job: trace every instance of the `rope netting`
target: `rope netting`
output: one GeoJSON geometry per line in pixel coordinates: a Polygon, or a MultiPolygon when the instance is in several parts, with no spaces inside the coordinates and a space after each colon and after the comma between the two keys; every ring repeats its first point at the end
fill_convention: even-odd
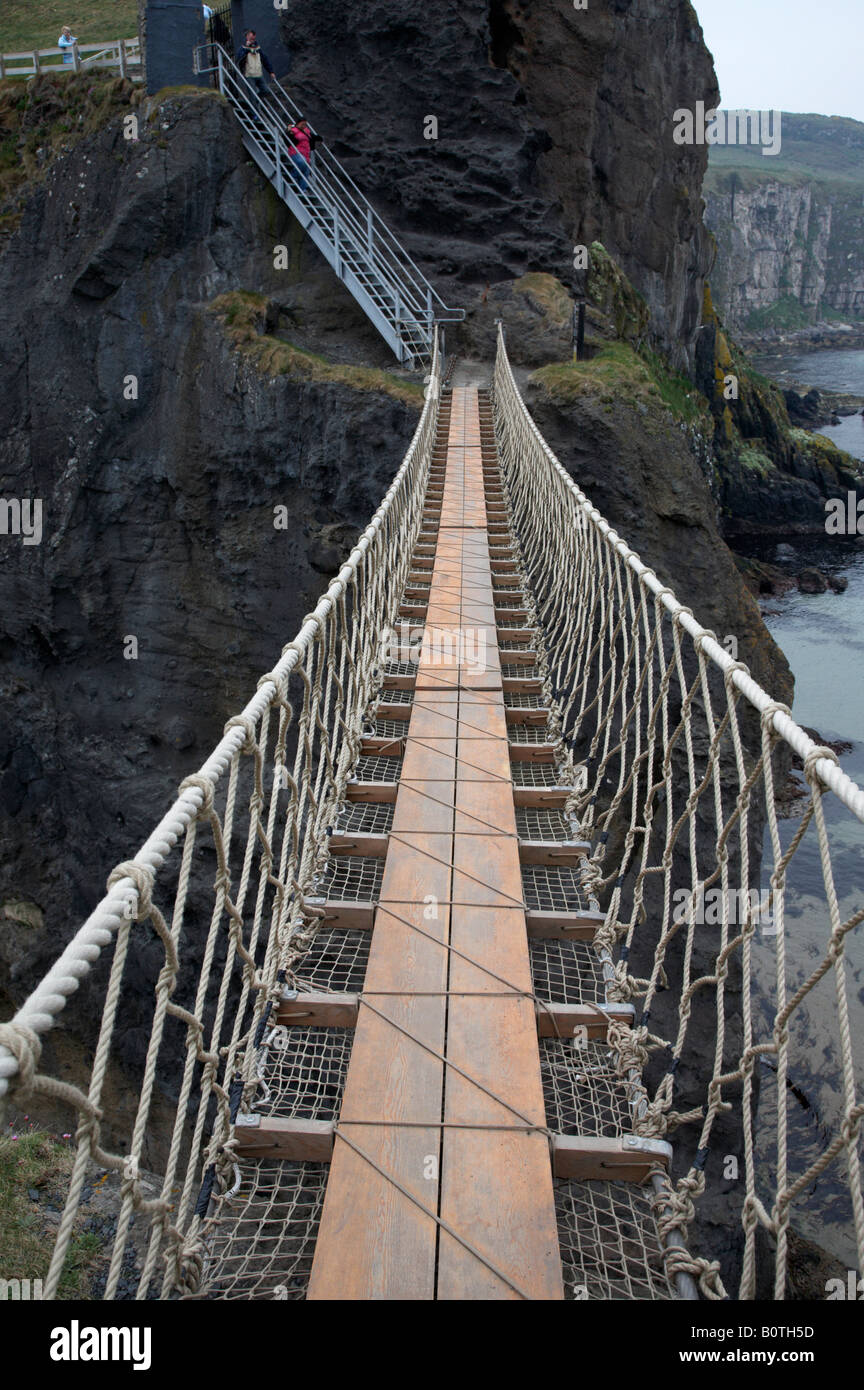
{"type": "MultiPolygon", "coordinates": [[[[752,678],[618,537],[558,463],[525,410],[500,337],[493,389],[497,439],[514,570],[495,583],[499,622],[535,631],[536,641],[502,639],[504,679],[537,686],[504,694],[512,712],[513,783],[540,804],[518,808],[519,837],[544,842],[588,841],[577,865],[523,865],[524,909],[603,917],[593,940],[534,937],[530,943],[534,996],[547,1004],[635,1005],[609,1014],[605,1041],[578,1050],[559,1036],[540,1042],[548,1127],[558,1133],[675,1140],[672,1179],[655,1170],[648,1184],[555,1182],[567,1296],[667,1298],[694,1277],[707,1297],[722,1297],[718,1262],[693,1257],[684,1245],[712,1186],[743,1226],[739,1297],[786,1297],[790,1235],[829,1225],[848,1261],[864,1261],[864,1225],[860,1173],[861,1081],[847,945],[863,914],[849,870],[849,824],[864,821],[864,794],[752,678]],[[816,1039],[821,1090],[816,1131],[800,1119],[816,1039]],[[784,802],[793,756],[803,769],[792,819],[784,802]]],[[[442,393],[437,348],[419,428],[386,498],[334,582],[199,772],[182,783],[177,800],[135,858],[113,870],[105,897],[13,1020],[0,1026],[0,1098],[64,1100],[78,1110],[77,1155],[43,1295],[55,1297],[94,1164],[123,1176],[104,1298],[121,1297],[135,1224],[137,1297],[302,1298],[311,1263],[328,1165],[249,1158],[232,1135],[239,1116],[336,1119],[353,1039],[351,1028],[275,1028],[278,1005],[298,992],[360,992],[371,933],[324,921],[324,902],[374,903],[383,860],[329,857],[330,832],[389,833],[393,803],[348,800],[349,782],[396,782],[402,756],[362,749],[362,738],[401,738],[406,691],[388,688],[383,716],[375,715],[382,679],[415,673],[391,641],[401,608],[427,591],[416,557],[442,393]],[[97,961],[105,1000],[87,1093],[39,1072],[42,1038],[97,961]],[[137,1108],[125,1134],[112,1104],[117,1067],[138,1086],[137,1108]],[[129,1055],[128,1033],[147,1037],[144,1060],[129,1055]],[[155,1196],[146,1168],[161,1174],[155,1196]]]]}
{"type": "MultiPolygon", "coordinates": [[[[302,1057],[279,1053],[268,1021],[299,961],[300,988],[350,988],[356,932],[314,950],[329,862],[327,840],[346,804],[346,789],[358,766],[365,714],[381,685],[385,644],[394,625],[419,530],[441,394],[441,364],[436,344],[418,429],[386,497],[342,569],[241,713],[227,721],[222,740],[198,772],[184,780],[173,805],[133,860],[116,866],[105,896],[13,1020],[0,1026],[0,1100],[21,1105],[28,1096],[66,1102],[80,1113],[74,1167],[43,1294],[54,1298],[93,1165],[122,1173],[121,1198],[104,1297],[117,1297],[132,1220],[141,1256],[136,1298],[195,1295],[217,1246],[223,1254],[219,1289],[248,1292],[289,1241],[299,1271],[308,1266],[309,1239],[299,1231],[295,1213],[320,1211],[320,1179],[262,1168],[243,1197],[245,1215],[229,1238],[221,1227],[213,1238],[214,1210],[241,1186],[241,1164],[231,1137],[235,1119],[261,1092],[275,1098],[273,1114],[293,1113],[278,1101],[283,1073],[332,1072],[334,1107],[350,1049],[346,1038],[309,1039],[302,1057]],[[102,955],[105,999],[87,1092],[38,1071],[43,1037],[102,955]],[[125,1056],[129,1028],[148,1037],[130,1132],[121,1134],[106,1097],[117,1082],[114,1065],[125,1056]],[[156,1196],[142,1177],[157,1129],[163,1136],[158,1162],[162,1188],[156,1196]],[[254,1258],[250,1255],[239,1287],[231,1272],[259,1224],[266,1238],[254,1258]],[[280,1237],[279,1225],[290,1218],[291,1230],[280,1237]]],[[[323,1114],[321,1096],[311,1096],[294,1113],[323,1114]]]]}
{"type": "MultiPolygon", "coordinates": [[[[666,1274],[693,1273],[707,1296],[722,1297],[717,1261],[694,1260],[680,1247],[710,1182],[744,1227],[739,1297],[786,1297],[790,1231],[820,1233],[824,1222],[840,1256],[864,1268],[864,1207],[861,1189],[862,1048],[853,1048],[853,1029],[862,1019],[847,948],[861,919],[860,862],[849,827],[864,820],[864,792],[842,772],[831,749],[817,746],[640,559],[576,486],[544,441],[520,397],[500,330],[494,384],[495,427],[513,530],[520,544],[522,593],[542,649],[543,705],[553,709],[548,735],[560,764],[578,772],[566,809],[594,845],[583,886],[605,912],[593,946],[615,962],[604,998],[636,1005],[635,1022],[611,1021],[607,1038],[617,1058],[577,1078],[583,1088],[611,1070],[640,1084],[632,1130],[648,1138],[674,1137],[680,1177],[674,1182],[657,1178],[651,1200],[661,1233],[675,1246],[666,1274]],[[820,1087],[818,1135],[801,1123],[803,1077],[820,1087]],[[802,769],[791,819],[783,802],[794,758],[802,769]],[[814,1046],[818,1048],[817,1075],[810,1077],[814,1046]]],[[[573,1084],[548,1060],[545,1083],[568,1117],[578,1112],[573,1084]]]]}

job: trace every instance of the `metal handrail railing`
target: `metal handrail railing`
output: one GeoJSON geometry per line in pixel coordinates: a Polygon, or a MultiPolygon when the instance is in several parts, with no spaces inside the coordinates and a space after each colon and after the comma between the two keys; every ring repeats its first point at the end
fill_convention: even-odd
{"type": "Polygon", "coordinates": [[[237,113],[248,137],[271,159],[282,176],[290,176],[294,193],[319,226],[320,218],[316,204],[321,204],[343,236],[345,262],[352,273],[371,272],[379,283],[366,286],[367,293],[383,311],[410,332],[415,325],[427,343],[432,324],[464,319],[464,311],[449,308],[338,160],[322,141],[311,157],[315,183],[314,195],[302,189],[281,154],[295,150],[287,131],[304,117],[279,81],[271,82],[269,102],[260,104],[258,126],[242,117],[242,104],[258,101],[253,89],[224,47],[210,42],[195,49],[195,72],[216,72],[219,88],[229,99],[240,102],[237,113]]]}

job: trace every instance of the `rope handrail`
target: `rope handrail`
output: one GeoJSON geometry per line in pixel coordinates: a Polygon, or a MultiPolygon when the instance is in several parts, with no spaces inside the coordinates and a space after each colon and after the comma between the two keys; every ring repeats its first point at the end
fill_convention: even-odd
{"type": "MultiPolygon", "coordinates": [[[[218,785],[245,742],[249,724],[257,724],[316,639],[322,624],[333,614],[393,510],[398,496],[404,491],[411,469],[428,443],[440,388],[441,364],[436,341],[424,407],[409,449],[381,504],[346,561],[292,642],[287,645],[272,672],[262,678],[257,690],[195,775],[198,783],[184,788],[130,863],[154,878],[200,811],[206,795],[200,784],[218,785]]],[[[118,878],[10,1022],[40,1035],[50,1029],[67,1001],[124,921],[128,923],[139,896],[139,887],[128,873],[118,878]]],[[[10,1079],[19,1072],[19,1058],[0,1040],[0,1098],[8,1092],[10,1079]]]]}
{"type": "MultiPolygon", "coordinates": [[[[864,916],[846,861],[833,853],[849,826],[840,815],[864,819],[864,793],[694,617],[592,505],[545,442],[516,385],[500,328],[492,396],[500,496],[510,538],[507,578],[532,644],[532,698],[548,715],[544,753],[571,836],[582,842],[579,894],[594,924],[591,974],[578,975],[579,999],[607,1013],[608,1067],[629,1091],[628,1136],[645,1141],[675,1137],[672,1179],[653,1174],[651,1202],[669,1279],[722,1298],[717,1261],[694,1257],[709,1176],[721,1159],[743,1169],[722,1199],[741,1216],[739,1298],[787,1297],[789,1234],[821,1183],[846,1222],[829,1234],[844,1259],[864,1265],[864,1214],[859,1151],[864,1091],[852,1039],[861,1023],[845,951],[864,916]],[[793,752],[804,764],[797,812],[784,818],[779,779],[787,776],[793,752]],[[813,1089],[819,1134],[802,1128],[797,1097],[813,1089]],[[816,1037],[821,1070],[810,1071],[816,1037]]],[[[279,1005],[303,992],[350,993],[369,933],[332,925],[332,884],[348,882],[331,833],[344,840],[378,762],[369,722],[391,720],[406,672],[392,630],[427,587],[414,567],[439,422],[443,370],[436,340],[423,412],[405,458],[374,518],[297,634],[132,860],[117,865],[102,900],[12,1020],[0,1026],[0,1097],[48,1096],[79,1111],[75,1162],[44,1293],[55,1297],[92,1162],[121,1174],[121,1198],[104,1297],[116,1297],[132,1216],[144,1217],[150,1238],[138,1270],[138,1298],[267,1291],[285,1270],[256,1246],[259,1220],[283,1228],[287,1208],[312,1241],[324,1190],[315,1174],[244,1164],[235,1129],[240,1120],[292,1114],[294,1074],[280,1062],[279,1005]],[[87,1092],[38,1072],[41,1039],[102,955],[109,970],[87,1092]],[[135,1030],[150,1009],[146,1057],[136,1059],[137,1112],[119,1155],[104,1097],[111,1065],[118,1057],[118,1021],[135,1030]],[[160,1194],[150,1197],[139,1172],[149,1143],[160,1143],[160,1194]],[[249,1201],[250,1221],[238,1220],[235,1201],[249,1201]]],[[[331,1096],[347,1049],[338,1028],[311,1029],[326,1038],[296,1043],[295,1066],[324,1077],[331,1096]]],[[[369,837],[393,834],[386,816],[369,837]]]]}
{"type": "MultiPolygon", "coordinates": [[[[663,1233],[683,1235],[701,1209],[707,1169],[722,1139],[738,1182],[738,1208],[744,1235],[738,1297],[765,1297],[764,1246],[757,1262],[759,1226],[773,1241],[773,1297],[788,1297],[788,1253],[796,1206],[821,1179],[844,1218],[830,1237],[847,1262],[864,1266],[864,1205],[858,1144],[864,1110],[861,1049],[852,1047],[855,1028],[864,1026],[845,952],[864,916],[860,884],[850,873],[844,812],[864,821],[864,791],[842,770],[832,749],[818,746],[622,539],[564,469],[532,419],[513,376],[500,323],[494,381],[495,426],[513,531],[520,545],[522,587],[529,597],[527,625],[542,635],[543,702],[552,710],[559,760],[583,771],[569,805],[584,838],[595,841],[585,880],[605,916],[594,942],[608,960],[607,1000],[639,1005],[634,1025],[617,1024],[609,1033],[619,1075],[654,1073],[634,1127],[645,1136],[681,1135],[680,1154],[689,1169],[656,1200],[663,1233]],[[793,753],[801,759],[804,782],[791,784],[792,808],[785,809],[777,780],[788,778],[793,753]],[[802,1128],[798,1107],[820,1115],[819,1137],[802,1128]],[[818,1045],[821,1066],[813,1072],[811,1055],[818,1045]]],[[[715,1264],[699,1263],[700,1286],[709,1297],[721,1296],[715,1264]]]]}
{"type": "MultiPolygon", "coordinates": [[[[789,714],[777,708],[772,698],[755,680],[718,642],[714,633],[700,624],[693,615],[606,520],[563,467],[539,431],[513,381],[513,385],[525,424],[552,467],[575,498],[581,511],[642,581],[658,598],[670,615],[678,619],[689,635],[700,642],[703,649],[723,672],[730,672],[733,683],[760,714],[771,709],[770,720],[773,727],[803,761],[818,753],[817,745],[789,714]]],[[[813,764],[815,772],[857,818],[864,823],[864,790],[842,770],[836,761],[818,755],[813,764]]],[[[500,360],[509,368],[502,324],[498,324],[500,360]]]]}

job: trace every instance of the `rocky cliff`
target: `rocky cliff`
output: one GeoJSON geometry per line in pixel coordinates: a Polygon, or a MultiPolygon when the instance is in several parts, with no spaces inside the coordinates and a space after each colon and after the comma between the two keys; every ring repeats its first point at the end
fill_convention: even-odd
{"type": "Polygon", "coordinates": [[[796,330],[820,320],[842,319],[864,325],[864,124],[846,119],[783,114],[780,156],[767,158],[756,151],[731,146],[712,148],[705,188],[708,224],[718,240],[718,257],[710,279],[722,315],[732,329],[755,332],[796,330]]]}
{"type": "MultiPolygon", "coordinates": [[[[0,536],[0,698],[6,715],[0,735],[0,833],[2,837],[0,992],[4,1014],[30,987],[101,895],[109,868],[141,843],[184,773],[197,766],[298,625],[381,499],[413,431],[422,399],[421,386],[376,369],[341,366],[272,340],[282,355],[263,363],[250,346],[283,311],[294,319],[298,337],[337,317],[354,352],[374,362],[378,347],[349,298],[244,157],[233,119],[217,96],[188,94],[141,106],[139,142],[126,142],[115,119],[54,163],[26,200],[19,228],[0,261],[0,296],[4,305],[4,389],[0,403],[0,495],[43,500],[43,542],[27,547],[17,535],[0,536]],[[291,247],[291,271],[274,272],[272,247],[282,241],[291,247]],[[287,505],[292,529],[275,529],[274,506],[287,505]],[[317,308],[305,311],[319,285],[317,308]]],[[[129,1020],[128,1056],[136,1060],[135,1020],[129,1020]]],[[[86,1027],[86,1008],[75,1007],[75,1028],[86,1027]]]]}
{"type": "Polygon", "coordinates": [[[573,268],[573,247],[601,240],[648,302],[655,338],[681,361],[690,353],[700,321],[702,280],[711,263],[712,247],[703,226],[700,191],[707,151],[674,145],[672,115],[678,107],[717,100],[716,80],[695,12],[687,0],[622,0],[577,11],[570,0],[466,0],[429,7],[423,0],[405,0],[397,6],[333,0],[307,0],[300,25],[290,13],[282,25],[291,58],[288,87],[352,173],[452,302],[470,307],[491,287],[535,271],[553,275],[570,288],[585,288],[573,268]]]}
{"type": "MultiPolygon", "coordinates": [[[[420,384],[388,371],[386,350],[246,158],[229,111],[212,93],[174,92],[138,107],[139,139],[126,142],[118,114],[36,168],[13,213],[19,224],[0,262],[9,367],[0,407],[2,495],[43,498],[45,534],[39,547],[2,537],[0,628],[4,707],[13,711],[0,750],[4,852],[0,904],[5,916],[0,978],[3,1005],[19,1001],[101,894],[107,870],[139,844],[182,777],[194,768],[309,608],[354,532],[367,522],[402,455],[419,411],[420,384]],[[273,507],[288,504],[293,530],[274,529],[273,507]],[[289,270],[274,270],[275,244],[289,247],[289,270]],[[126,659],[128,637],[138,641],[137,659],[126,659]]],[[[292,32],[294,93],[435,281],[472,311],[465,339],[486,354],[493,307],[503,305],[514,343],[533,364],[568,358],[572,290],[588,289],[611,351],[620,335],[692,361],[709,248],[699,217],[702,154],[672,146],[665,113],[715,89],[693,9],[681,0],[619,0],[602,11],[523,3],[442,3],[433,21],[418,3],[334,5],[313,0],[292,32]],[[599,243],[584,287],[572,272],[572,246],[599,243]],[[438,115],[438,140],[423,140],[426,116],[438,115]]],[[[685,383],[655,364],[663,406],[634,389],[642,358],[629,362],[611,407],[601,378],[577,401],[541,377],[531,398],[563,459],[645,557],[719,633],[739,632],[744,656],[783,698],[789,673],[765,634],[718,534],[707,441],[685,383]]],[[[90,1037],[86,990],[50,1041],[63,1074],[76,1076],[90,1037]]],[[[133,1010],[120,1027],[120,1058],[134,1076],[145,1039],[133,1010]]],[[[127,1105],[130,1087],[119,1074],[108,1107],[127,1105]]]]}

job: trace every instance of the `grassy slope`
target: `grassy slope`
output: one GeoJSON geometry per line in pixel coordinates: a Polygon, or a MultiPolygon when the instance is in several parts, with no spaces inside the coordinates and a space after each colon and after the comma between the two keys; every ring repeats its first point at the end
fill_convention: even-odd
{"type": "MultiPolygon", "coordinates": [[[[0,1137],[0,1277],[7,1279],[45,1279],[56,1227],[47,1222],[40,1200],[52,1195],[58,1208],[62,1203],[74,1159],[74,1150],[46,1133],[31,1131],[14,1137],[10,1131],[0,1137]]],[[[59,1297],[70,1299],[86,1297],[88,1275],[98,1248],[98,1242],[93,1234],[75,1231],[71,1241],[59,1288],[59,1297]]]]}
{"type": "Polygon", "coordinates": [[[663,403],[684,423],[708,425],[708,413],[704,399],[688,379],[670,369],[659,355],[647,349],[638,352],[627,342],[613,342],[602,348],[591,360],[552,364],[536,370],[531,379],[542,384],[551,395],[565,401],[574,399],[584,393],[596,394],[610,405],[617,399],[626,399],[633,403],[663,403]]]}
{"type": "Polygon", "coordinates": [[[3,0],[0,4],[0,53],[54,47],[64,24],[69,24],[77,38],[83,43],[135,37],[137,33],[137,0],[71,0],[25,0],[3,0]]]}
{"type": "Polygon", "coordinates": [[[758,148],[741,146],[715,146],[710,148],[705,188],[712,191],[728,187],[728,175],[735,173],[746,187],[770,179],[793,183],[814,181],[826,186],[845,190],[864,189],[864,124],[852,119],[783,113],[782,146],[778,156],[765,157],[758,148]]]}
{"type": "Polygon", "coordinates": [[[380,369],[334,364],[319,355],[297,347],[287,341],[263,332],[266,297],[251,291],[236,291],[224,294],[212,302],[210,309],[221,321],[232,344],[250,358],[262,374],[272,377],[287,375],[323,382],[330,381],[348,385],[357,390],[378,391],[413,407],[422,407],[423,389],[418,382],[408,381],[380,369]]]}

